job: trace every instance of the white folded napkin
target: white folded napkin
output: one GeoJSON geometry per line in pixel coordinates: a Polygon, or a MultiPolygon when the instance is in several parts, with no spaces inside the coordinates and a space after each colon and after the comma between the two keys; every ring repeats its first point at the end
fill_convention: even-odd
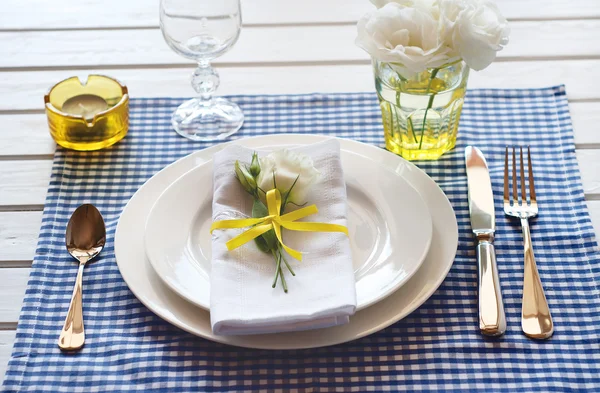
{"type": "MultiPolygon", "coordinates": [[[[238,335],[283,332],[314,329],[346,324],[356,308],[356,293],[349,238],[341,233],[319,232],[301,232],[282,229],[284,241],[288,246],[303,252],[303,261],[297,261],[290,256],[286,257],[296,274],[294,278],[284,266],[283,270],[288,286],[288,293],[284,293],[279,280],[276,288],[272,288],[276,264],[273,256],[260,251],[252,241],[232,251],[227,250],[225,243],[243,231],[239,228],[213,231],[210,306],[212,330],[216,335],[238,335]]],[[[320,180],[312,186],[307,202],[318,206],[319,213],[307,217],[301,221],[324,222],[346,226],[347,212],[347,202],[346,189],[341,165],[339,141],[334,139],[307,146],[292,149],[312,157],[316,168],[321,172],[320,180]]],[[[248,164],[255,150],[233,145],[214,155],[213,182],[214,191],[213,208],[213,220],[243,218],[251,215],[253,199],[242,187],[234,175],[234,164],[237,159],[248,164]]],[[[260,157],[269,153],[258,151],[260,157]]],[[[292,204],[285,211],[291,211],[292,204]]]]}

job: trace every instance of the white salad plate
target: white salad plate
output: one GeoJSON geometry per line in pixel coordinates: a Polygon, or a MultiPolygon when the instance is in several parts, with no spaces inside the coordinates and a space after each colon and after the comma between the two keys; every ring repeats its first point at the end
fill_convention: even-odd
{"type": "MultiPolygon", "coordinates": [[[[405,317],[425,302],[442,283],[453,263],[458,242],[458,227],[453,209],[444,193],[431,178],[413,164],[391,153],[373,146],[346,139],[340,139],[342,151],[370,160],[381,168],[397,173],[420,194],[430,214],[433,234],[429,251],[422,265],[406,283],[386,298],[356,313],[348,324],[319,330],[263,335],[239,336],[217,336],[212,333],[209,312],[184,299],[163,282],[151,265],[145,254],[143,228],[152,208],[162,193],[180,177],[191,170],[211,161],[214,154],[226,145],[218,145],[196,152],[169,165],[150,179],[136,192],[122,212],[115,234],[115,254],[121,274],[128,286],[141,302],[160,317],[180,328],[201,337],[226,344],[244,347],[268,349],[295,349],[327,346],[354,340],[380,330],[405,317]]],[[[323,141],[329,137],[314,135],[287,135],[283,134],[250,138],[230,142],[255,149],[275,148],[294,145],[303,145],[323,141]]]]}
{"type": "MultiPolygon", "coordinates": [[[[428,208],[419,193],[398,173],[385,168],[364,156],[345,150],[340,153],[348,197],[348,226],[354,266],[358,311],[388,296],[402,286],[420,267],[428,252],[432,236],[432,222],[428,208]]],[[[148,258],[160,278],[172,289],[187,300],[205,309],[209,309],[211,257],[211,236],[209,231],[212,221],[212,188],[213,166],[209,161],[185,173],[165,190],[154,205],[148,217],[145,229],[145,250],[148,258]]],[[[300,262],[289,260],[292,265],[300,262]]],[[[255,247],[252,242],[248,247],[255,247]]],[[[232,167],[231,176],[235,173],[232,167]]],[[[261,155],[269,152],[261,151],[261,155]]]]}

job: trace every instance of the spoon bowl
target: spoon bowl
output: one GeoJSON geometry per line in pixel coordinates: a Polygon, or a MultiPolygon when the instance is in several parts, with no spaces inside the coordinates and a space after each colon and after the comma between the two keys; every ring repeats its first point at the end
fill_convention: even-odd
{"type": "Polygon", "coordinates": [[[58,345],[62,350],[78,350],[84,345],[85,337],[83,318],[82,295],[82,281],[84,266],[101,252],[106,242],[106,231],[104,221],[96,207],[90,204],[84,204],[77,208],[69,220],[66,231],[66,246],[69,254],[79,262],[79,267],[76,281],[69,308],[62,331],[59,338],[58,345]]]}
{"type": "Polygon", "coordinates": [[[66,230],[66,247],[69,253],[77,260],[81,262],[82,259],[87,258],[84,263],[88,262],[100,253],[104,246],[106,241],[106,231],[104,221],[100,213],[96,207],[90,204],[84,204],[77,208],[69,220],[66,230]]]}

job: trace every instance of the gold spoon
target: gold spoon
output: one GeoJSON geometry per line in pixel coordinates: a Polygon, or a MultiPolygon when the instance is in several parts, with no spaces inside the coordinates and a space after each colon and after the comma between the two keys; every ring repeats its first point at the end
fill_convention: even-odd
{"type": "Polygon", "coordinates": [[[67,316],[57,345],[63,350],[76,350],[81,348],[84,344],[85,339],[82,306],[82,277],[85,264],[98,255],[104,247],[106,240],[106,231],[103,219],[96,207],[90,204],[84,204],[77,208],[71,217],[66,230],[66,246],[68,251],[79,263],[78,273],[67,316]]]}

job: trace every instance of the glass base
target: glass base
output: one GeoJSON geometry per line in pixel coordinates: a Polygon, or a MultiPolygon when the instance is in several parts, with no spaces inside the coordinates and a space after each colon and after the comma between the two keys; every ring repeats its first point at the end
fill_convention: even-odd
{"type": "Polygon", "coordinates": [[[437,160],[444,154],[455,148],[456,142],[456,137],[446,140],[444,144],[437,140],[427,141],[427,139],[424,140],[424,145],[428,145],[424,148],[420,149],[417,147],[413,149],[410,149],[408,144],[404,144],[386,135],[385,141],[386,143],[386,149],[410,161],[419,160],[437,160]]]}
{"type": "Polygon", "coordinates": [[[178,134],[186,138],[196,141],[207,141],[220,140],[224,139],[238,131],[241,127],[244,121],[244,116],[239,106],[223,98],[214,98],[208,101],[197,99],[193,99],[185,102],[176,109],[172,116],[171,122],[173,127],[178,134]]]}

